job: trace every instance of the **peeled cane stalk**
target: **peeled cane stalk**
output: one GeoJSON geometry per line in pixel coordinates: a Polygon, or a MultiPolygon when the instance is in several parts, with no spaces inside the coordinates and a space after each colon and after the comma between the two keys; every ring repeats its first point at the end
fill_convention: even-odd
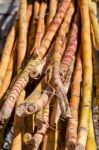
{"type": "Polygon", "coordinates": [[[16,41],[12,50],[10,59],[6,73],[4,80],[2,85],[0,94],[0,98],[2,98],[10,84],[12,78],[14,65],[14,61],[15,55],[14,54],[16,50],[16,43],[17,45],[16,41]]]}
{"type": "Polygon", "coordinates": [[[92,111],[90,110],[89,118],[88,125],[88,134],[86,146],[86,150],[91,150],[89,149],[96,150],[97,150],[95,138],[94,131],[94,129],[92,117],[92,111]]]}
{"type": "Polygon", "coordinates": [[[20,0],[19,16],[19,32],[18,47],[18,57],[17,68],[18,70],[21,66],[21,64],[25,57],[27,46],[27,1],[26,0],[24,1],[25,0],[20,0]]]}
{"type": "Polygon", "coordinates": [[[85,149],[87,139],[88,129],[88,124],[89,114],[91,106],[92,94],[92,51],[91,44],[90,29],[90,25],[89,10],[88,8],[89,2],[85,0],[79,0],[79,4],[81,15],[82,27],[81,31],[81,35],[82,43],[85,43],[83,44],[82,45],[82,49],[83,65],[83,81],[82,94],[82,98],[81,111],[80,122],[78,132],[78,136],[76,150],[81,150],[85,149]],[[86,50],[87,48],[87,52],[86,50]]]}
{"type": "Polygon", "coordinates": [[[12,49],[13,49],[13,46],[15,38],[15,25],[14,25],[11,30],[6,40],[6,41],[2,54],[0,64],[0,90],[1,88],[1,87],[3,83],[6,73],[9,63],[12,49]]]}
{"type": "MultiPolygon", "coordinates": [[[[18,75],[18,70],[19,70],[23,62],[24,58],[26,54],[27,44],[27,30],[29,19],[27,22],[26,18],[27,20],[27,2],[26,2],[22,0],[20,2],[19,17],[19,26],[20,30],[19,31],[18,51],[17,64],[17,73],[18,75]],[[22,51],[23,49],[23,53],[22,51]],[[20,56],[21,54],[21,58],[20,56]]],[[[14,132],[12,145],[11,150],[13,150],[17,149],[17,148],[21,150],[22,148],[22,136],[24,123],[24,119],[17,116],[16,114],[16,110],[19,105],[24,101],[25,97],[25,90],[22,90],[17,100],[16,105],[14,120],[14,132]]]]}

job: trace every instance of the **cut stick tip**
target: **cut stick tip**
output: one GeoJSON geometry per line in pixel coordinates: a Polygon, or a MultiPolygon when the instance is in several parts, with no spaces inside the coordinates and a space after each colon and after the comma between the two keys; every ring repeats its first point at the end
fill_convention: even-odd
{"type": "Polygon", "coordinates": [[[21,105],[17,107],[16,111],[16,115],[19,117],[25,116],[24,115],[24,114],[26,107],[25,106],[21,104],[21,105]]]}
{"type": "Polygon", "coordinates": [[[32,137],[31,133],[25,133],[23,137],[23,140],[26,145],[27,145],[29,141],[30,141],[32,137]]]}
{"type": "Polygon", "coordinates": [[[16,115],[20,117],[24,117],[28,115],[33,114],[36,108],[37,107],[33,104],[32,104],[23,103],[19,105],[16,110],[16,115]]]}
{"type": "Polygon", "coordinates": [[[32,79],[39,79],[40,77],[40,75],[36,69],[32,71],[31,70],[30,77],[32,79]]]}

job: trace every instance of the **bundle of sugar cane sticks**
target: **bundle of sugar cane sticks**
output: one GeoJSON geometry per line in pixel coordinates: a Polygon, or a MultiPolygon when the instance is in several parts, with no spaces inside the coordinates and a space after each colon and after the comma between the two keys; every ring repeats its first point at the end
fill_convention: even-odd
{"type": "Polygon", "coordinates": [[[0,149],[23,150],[95,150],[99,149],[99,67],[98,63],[99,59],[99,24],[97,16],[98,14],[98,1],[86,0],[33,0],[29,1],[25,0],[20,0],[20,4],[17,22],[12,27],[7,37],[0,61],[0,149]]]}

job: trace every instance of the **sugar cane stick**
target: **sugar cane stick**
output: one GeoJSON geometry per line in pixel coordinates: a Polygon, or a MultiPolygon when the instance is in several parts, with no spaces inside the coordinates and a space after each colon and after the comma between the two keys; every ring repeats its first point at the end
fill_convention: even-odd
{"type": "Polygon", "coordinates": [[[4,80],[2,85],[0,94],[0,98],[2,98],[10,84],[13,73],[14,61],[14,56],[15,58],[14,54],[16,49],[16,44],[18,43],[15,42],[13,49],[11,53],[11,55],[8,67],[6,73],[4,80]]]}
{"type": "MultiPolygon", "coordinates": [[[[74,65],[75,64],[75,57],[74,57],[67,73],[67,75],[64,84],[65,91],[68,94],[68,91],[70,86],[70,82],[71,82],[72,74],[73,73],[74,65]]],[[[62,116],[63,118],[66,118],[66,117],[71,117],[71,112],[70,112],[70,108],[68,102],[67,94],[64,100],[65,104],[66,113],[64,113],[65,111],[62,111],[62,108],[61,108],[61,111],[62,111],[62,116]]],[[[61,107],[61,106],[60,107],[61,107]]]]}
{"type": "Polygon", "coordinates": [[[55,47],[53,48],[55,48],[54,59],[53,57],[54,61],[54,77],[56,85],[59,84],[56,82],[59,82],[59,78],[60,80],[59,75],[60,65],[64,50],[65,49],[61,46],[63,46],[65,41],[65,37],[69,30],[70,23],[74,12],[74,7],[73,3],[71,3],[67,12],[63,21],[63,23],[62,23],[58,32],[58,36],[55,43],[55,47]]]}
{"type": "Polygon", "coordinates": [[[96,141],[95,140],[94,129],[92,117],[92,111],[90,110],[89,118],[88,125],[88,134],[86,146],[86,150],[91,150],[89,149],[96,150],[97,150],[96,141]]]}
{"type": "MultiPolygon", "coordinates": [[[[64,97],[64,102],[63,100],[63,96],[61,92],[60,91],[59,89],[58,92],[58,99],[60,107],[62,114],[61,114],[63,118],[67,119],[65,118],[70,117],[71,117],[70,107],[69,106],[68,99],[67,95],[64,97]]],[[[66,78],[64,84],[65,93],[67,94],[68,92],[70,84],[71,79],[74,66],[75,59],[74,57],[73,61],[70,66],[69,70],[68,70],[66,78]]]]}
{"type": "MultiPolygon", "coordinates": [[[[22,135],[24,124],[24,119],[17,116],[16,114],[16,110],[19,105],[24,101],[25,97],[25,90],[22,90],[17,100],[16,105],[15,113],[14,118],[14,132],[12,145],[11,150],[19,149],[21,150],[22,148],[22,135]]],[[[24,59],[26,51],[26,44],[28,43],[25,43],[27,39],[26,40],[27,32],[27,25],[26,23],[28,23],[26,20],[26,11],[24,15],[22,15],[22,10],[28,11],[26,10],[27,8],[27,3],[24,3],[22,0],[20,3],[20,21],[19,19],[20,23],[21,31],[19,34],[19,41],[21,42],[23,41],[21,41],[23,37],[22,33],[23,34],[24,29],[22,29],[23,28],[25,28],[25,32],[26,32],[25,36],[25,40],[23,40],[24,42],[23,49],[24,51],[25,49],[24,53],[23,57],[24,56],[23,58],[22,56],[20,61],[19,57],[20,57],[18,52],[17,62],[18,66],[17,64],[17,72],[18,70],[22,64],[22,63],[24,59]],[[22,23],[22,16],[24,21],[25,19],[25,24],[24,23],[23,21],[22,23]],[[25,45],[25,48],[24,47],[25,45]]],[[[19,48],[23,48],[22,47],[22,45],[23,43],[20,43],[19,46],[19,48]]],[[[19,52],[20,49],[17,51],[19,52]]]]}
{"type": "Polygon", "coordinates": [[[71,32],[70,39],[68,43],[68,45],[66,49],[65,53],[62,60],[61,69],[61,74],[63,81],[65,81],[66,75],[69,67],[72,61],[74,56],[77,49],[78,39],[79,26],[80,20],[80,16],[78,7],[77,7],[75,15],[72,26],[71,32]]]}
{"type": "MultiPolygon", "coordinates": [[[[19,34],[18,53],[17,68],[18,71],[21,66],[24,59],[26,53],[27,43],[27,29],[31,15],[31,13],[31,11],[29,17],[27,14],[28,12],[33,10],[29,6],[27,11],[27,3],[28,2],[24,1],[21,0],[20,2],[19,21],[19,29],[20,27],[19,34]],[[23,12],[24,10],[24,14],[23,12]]],[[[22,149],[22,131],[24,119],[19,118],[15,113],[14,120],[14,134],[12,146],[11,150],[12,149],[17,149],[17,147],[20,149],[22,149]],[[17,124],[20,124],[18,127],[17,124]]],[[[18,99],[16,107],[18,107],[18,105],[24,101],[25,95],[25,91],[23,90],[19,96],[18,99]]]]}
{"type": "MultiPolygon", "coordinates": [[[[66,99],[65,97],[67,93],[66,94],[66,89],[64,88],[64,84],[62,84],[65,83],[66,75],[69,68],[71,62],[72,62],[75,52],[77,48],[77,44],[78,42],[77,37],[78,39],[79,24],[79,18],[80,20],[79,15],[79,11],[78,7],[75,15],[74,20],[74,21],[72,25],[71,37],[70,38],[69,43],[67,47],[66,51],[63,57],[61,65],[60,74],[58,72],[58,75],[56,74],[58,76],[58,80],[55,80],[58,82],[56,82],[59,88],[61,96],[60,95],[61,101],[63,98],[66,102],[65,98],[66,99]],[[63,81],[63,83],[62,82],[63,81]]],[[[69,107],[67,107],[68,113],[69,114],[69,107]]],[[[66,105],[68,105],[68,101],[67,100],[66,105]]],[[[65,112],[64,117],[66,117],[65,113],[66,114],[65,112]]],[[[62,109],[63,111],[63,106],[62,109]]],[[[67,115],[69,116],[71,115],[67,115]]]]}
{"type": "Polygon", "coordinates": [[[24,59],[26,53],[27,45],[27,1],[26,0],[24,1],[25,0],[20,0],[19,16],[19,32],[18,47],[18,55],[17,68],[18,70],[21,66],[21,64],[24,59]]]}
{"type": "Polygon", "coordinates": [[[43,138],[43,137],[45,134],[48,128],[49,118],[49,103],[48,105],[44,107],[43,112],[43,123],[41,128],[39,129],[37,129],[37,131],[34,135],[29,142],[29,147],[32,147],[34,149],[38,149],[41,142],[43,138]]]}
{"type": "Polygon", "coordinates": [[[47,137],[48,135],[47,140],[47,144],[45,149],[43,150],[51,150],[49,149],[53,150],[56,150],[57,145],[56,147],[57,144],[57,140],[56,133],[58,131],[51,129],[49,129],[47,133],[47,137]]]}
{"type": "Polygon", "coordinates": [[[43,150],[51,150],[49,149],[54,150],[60,150],[61,136],[60,127],[61,129],[61,124],[60,123],[62,122],[59,121],[54,130],[54,127],[53,129],[49,128],[45,136],[44,137],[43,144],[41,148],[43,150]]]}
{"type": "Polygon", "coordinates": [[[98,105],[99,107],[99,73],[98,60],[98,54],[93,46],[93,69],[94,73],[93,71],[94,75],[94,79],[96,88],[96,105],[98,105]]]}
{"type": "Polygon", "coordinates": [[[85,43],[83,44],[82,45],[82,49],[83,63],[83,67],[84,71],[83,75],[83,79],[82,96],[82,100],[81,111],[80,122],[78,132],[78,136],[76,150],[81,150],[85,149],[87,139],[88,127],[88,122],[90,109],[91,105],[92,93],[92,51],[91,44],[90,29],[90,25],[89,10],[88,8],[89,2],[85,0],[79,0],[79,5],[81,14],[82,28],[81,33],[82,43],[85,43]],[[86,50],[87,48],[87,52],[86,50]]]}
{"type": "Polygon", "coordinates": [[[54,58],[53,56],[54,65],[54,69],[53,70],[54,74],[54,78],[55,86],[56,84],[59,88],[61,92],[62,89],[62,94],[63,94],[65,98],[65,89],[63,84],[61,80],[60,73],[60,69],[62,57],[65,49],[63,48],[65,40],[65,37],[69,30],[70,23],[74,12],[74,5],[75,4],[71,3],[67,12],[62,23],[58,32],[58,36],[57,36],[54,49],[55,49],[54,58]]]}
{"type": "Polygon", "coordinates": [[[46,26],[46,31],[48,29],[49,25],[53,19],[56,13],[58,5],[58,0],[50,0],[49,5],[49,9],[47,17],[46,26]]]}
{"type": "MultiPolygon", "coordinates": [[[[33,4],[29,3],[27,6],[27,14],[26,18],[27,24],[27,32],[28,30],[27,36],[28,36],[30,29],[29,31],[30,25],[31,21],[30,23],[32,16],[33,8],[33,4]]],[[[27,48],[28,47],[29,44],[27,44],[27,48]]],[[[27,40],[28,42],[28,37],[27,40]]],[[[27,50],[28,50],[29,49],[27,49],[27,50]]],[[[27,51],[26,52],[27,54],[27,51]]]]}
{"type": "Polygon", "coordinates": [[[34,44],[35,37],[37,28],[37,24],[38,16],[40,8],[40,5],[39,0],[35,0],[33,6],[33,12],[31,20],[30,29],[28,35],[29,35],[28,44],[27,55],[29,55],[32,48],[33,48],[34,44]]]}
{"type": "Polygon", "coordinates": [[[49,8],[47,18],[46,24],[46,28],[48,28],[49,25],[52,21],[57,11],[58,4],[58,0],[50,0],[49,4],[49,8]]]}
{"type": "Polygon", "coordinates": [[[44,136],[42,145],[41,150],[46,150],[47,146],[48,135],[47,132],[44,136]]]}
{"type": "MultiPolygon", "coordinates": [[[[96,15],[97,15],[96,12],[95,12],[94,7],[92,7],[93,6],[93,2],[90,2],[89,9],[90,10],[90,20],[91,20],[92,28],[93,30],[94,37],[93,38],[94,38],[94,45],[97,50],[99,49],[99,30],[98,29],[99,28],[99,23],[98,23],[98,20],[96,15]],[[92,5],[92,6],[91,5],[92,5]]],[[[95,8],[96,8],[96,7],[95,8]]]]}
{"type": "Polygon", "coordinates": [[[26,20],[27,18],[27,28],[29,28],[30,22],[32,16],[33,8],[33,3],[32,5],[31,3],[27,5],[27,15],[26,20]]]}
{"type": "Polygon", "coordinates": [[[3,81],[5,77],[8,66],[10,59],[11,53],[13,46],[15,38],[15,26],[13,26],[8,36],[3,50],[1,58],[0,67],[0,89],[3,83],[3,81]]]}
{"type": "Polygon", "coordinates": [[[76,149],[75,148],[75,146],[77,142],[77,135],[78,119],[78,111],[80,99],[80,84],[82,80],[82,67],[81,56],[79,53],[76,60],[76,66],[74,70],[73,76],[73,80],[71,84],[71,95],[70,102],[71,114],[71,118],[69,118],[66,132],[66,147],[70,150],[76,149]]]}
{"type": "Polygon", "coordinates": [[[33,52],[38,54],[40,52],[38,51],[41,43],[41,41],[44,35],[45,29],[45,20],[44,22],[45,18],[45,15],[47,7],[47,3],[46,0],[43,1],[43,0],[41,2],[38,18],[37,27],[37,32],[36,32],[34,45],[32,51],[32,52],[35,51],[33,52]]]}
{"type": "MultiPolygon", "coordinates": [[[[94,39],[93,40],[93,44],[92,42],[93,46],[92,44],[93,48],[93,69],[94,79],[94,83],[96,88],[95,89],[95,98],[93,98],[94,102],[93,100],[93,120],[94,128],[95,136],[97,147],[98,150],[99,146],[99,88],[98,87],[99,83],[98,85],[99,81],[99,75],[97,74],[99,74],[98,59],[98,53],[95,48],[94,39]]],[[[96,13],[98,12],[95,12],[96,8],[94,11],[94,13],[96,13]]],[[[92,34],[93,36],[93,33],[91,29],[92,34]]]]}
{"type": "MultiPolygon", "coordinates": [[[[15,118],[14,123],[14,131],[13,140],[11,148],[11,150],[16,150],[17,149],[21,150],[22,148],[22,135],[23,129],[24,125],[23,127],[24,123],[24,119],[19,117],[15,114],[14,120],[15,118]]],[[[17,109],[17,106],[21,104],[24,100],[25,96],[25,91],[21,92],[21,93],[17,101],[16,107],[17,109]]]]}
{"type": "Polygon", "coordinates": [[[73,59],[71,63],[68,71],[66,77],[64,84],[64,88],[65,86],[66,93],[68,93],[71,83],[72,74],[74,70],[75,61],[75,57],[73,57],[73,59]]]}
{"type": "MultiPolygon", "coordinates": [[[[62,113],[60,106],[61,107],[59,104],[58,99],[56,99],[56,102],[52,112],[51,121],[51,125],[54,126],[56,125],[59,120],[60,116],[61,115],[62,115],[63,118],[64,116],[63,114],[60,113],[62,113]]],[[[74,58],[73,62],[72,62],[68,71],[67,74],[65,82],[65,86],[64,86],[67,94],[69,89],[71,79],[74,66],[75,58],[74,58]]],[[[66,116],[70,117],[72,115],[70,114],[66,114],[65,116],[66,116]]],[[[68,113],[71,111],[67,111],[68,113]]]]}
{"type": "MultiPolygon", "coordinates": [[[[97,5],[95,1],[91,0],[89,0],[89,10],[94,13],[94,14],[96,17],[98,12],[97,11],[97,5]]],[[[90,12],[89,11],[89,13],[90,13],[90,12]]]]}
{"type": "Polygon", "coordinates": [[[94,102],[93,105],[93,120],[94,126],[95,136],[97,147],[98,150],[99,146],[99,86],[98,88],[99,84],[98,85],[99,81],[99,74],[98,59],[98,53],[95,49],[93,45],[93,69],[94,79],[94,83],[96,88],[95,89],[95,97],[93,97],[94,102]]]}

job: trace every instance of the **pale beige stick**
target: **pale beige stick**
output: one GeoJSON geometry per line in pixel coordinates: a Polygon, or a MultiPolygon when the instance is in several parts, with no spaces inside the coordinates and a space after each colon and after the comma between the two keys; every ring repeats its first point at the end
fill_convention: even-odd
{"type": "MultiPolygon", "coordinates": [[[[12,145],[11,150],[22,150],[22,135],[24,124],[24,119],[19,117],[15,114],[14,121],[14,132],[12,145]]],[[[18,106],[24,101],[25,95],[25,91],[21,92],[21,93],[19,97],[17,102],[16,107],[17,109],[17,105],[18,106]]]]}

